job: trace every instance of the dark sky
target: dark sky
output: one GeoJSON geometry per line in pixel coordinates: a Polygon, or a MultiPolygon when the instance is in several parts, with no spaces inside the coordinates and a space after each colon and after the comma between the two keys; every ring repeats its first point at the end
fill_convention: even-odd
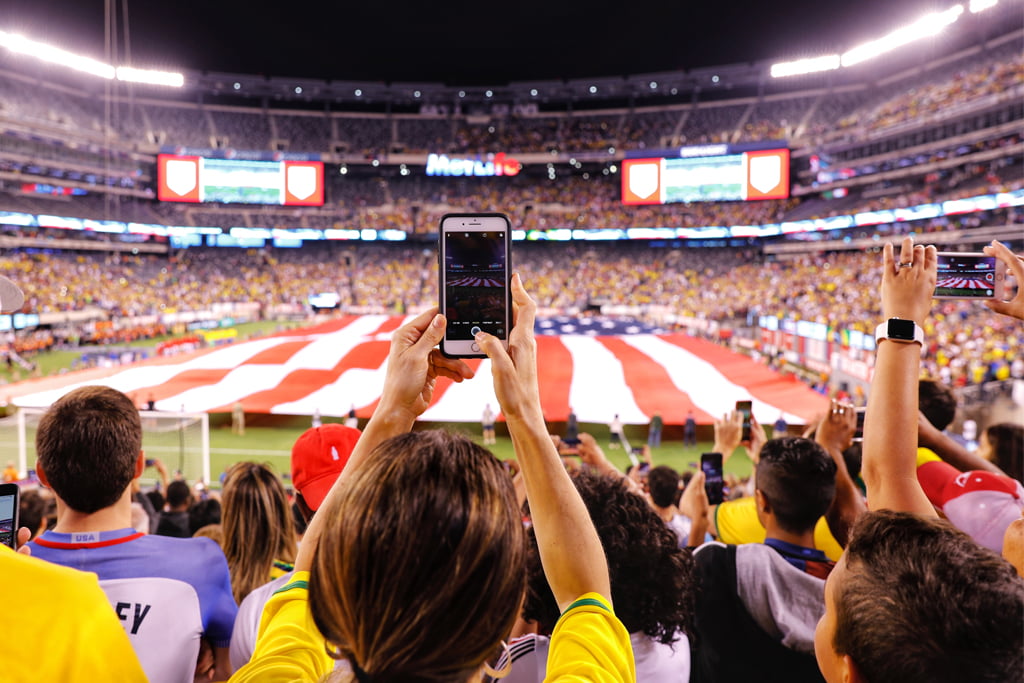
{"type": "Polygon", "coordinates": [[[618,3],[523,0],[502,3],[460,0],[338,0],[334,2],[201,0],[6,0],[0,6],[0,29],[21,31],[37,39],[102,58],[106,2],[119,12],[127,2],[131,53],[137,65],[346,80],[423,81],[457,84],[499,84],[505,81],[632,74],[769,59],[789,58],[843,50],[899,26],[928,11],[948,8],[954,0],[856,0],[848,3],[825,0],[758,1],[624,0],[618,3]]]}

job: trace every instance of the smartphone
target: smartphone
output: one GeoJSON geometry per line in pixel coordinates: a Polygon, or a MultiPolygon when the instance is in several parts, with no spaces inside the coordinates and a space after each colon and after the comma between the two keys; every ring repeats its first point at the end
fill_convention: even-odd
{"type": "Polygon", "coordinates": [[[862,441],[863,437],[863,430],[866,411],[866,406],[864,406],[855,408],[856,416],[856,429],[853,438],[856,441],[862,441]]]}
{"type": "Polygon", "coordinates": [[[153,467],[155,464],[155,459],[150,458],[145,460],[145,467],[153,467]]]}
{"type": "Polygon", "coordinates": [[[741,413],[743,418],[741,441],[749,441],[751,438],[751,423],[752,401],[746,400],[748,401],[737,401],[735,408],[737,412],[741,413]]]}
{"type": "Polygon", "coordinates": [[[708,498],[709,504],[714,505],[722,503],[724,498],[723,460],[721,453],[703,453],[701,456],[701,468],[705,475],[705,490],[708,498]]]}
{"type": "Polygon", "coordinates": [[[510,290],[511,264],[511,223],[505,214],[448,214],[441,218],[439,233],[439,259],[440,265],[439,308],[447,320],[446,332],[439,349],[445,356],[460,358],[486,357],[473,338],[481,330],[497,337],[507,349],[512,317],[512,306],[510,290]]]}
{"type": "Polygon", "coordinates": [[[0,484],[0,544],[6,545],[12,549],[16,549],[20,502],[20,487],[13,483],[0,484]]]}
{"type": "Polygon", "coordinates": [[[995,257],[979,252],[938,252],[937,257],[937,281],[933,297],[940,299],[997,299],[1002,300],[1005,287],[1006,267],[1004,263],[995,257]]]}

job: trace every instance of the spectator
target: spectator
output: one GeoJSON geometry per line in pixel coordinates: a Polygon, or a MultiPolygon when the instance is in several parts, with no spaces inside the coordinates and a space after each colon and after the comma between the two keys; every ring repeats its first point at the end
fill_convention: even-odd
{"type": "Polygon", "coordinates": [[[223,490],[223,545],[231,575],[233,593],[238,604],[255,588],[292,571],[296,550],[296,539],[290,509],[284,487],[269,466],[243,461],[230,468],[223,490]]]}
{"type": "Polygon", "coordinates": [[[684,446],[696,446],[697,442],[697,427],[695,418],[692,410],[688,410],[686,416],[684,426],[684,433],[683,440],[684,446]]]}
{"type": "Polygon", "coordinates": [[[17,469],[13,461],[8,461],[3,473],[3,483],[12,483],[18,481],[20,477],[17,469]]]}
{"type": "MultiPolygon", "coordinates": [[[[685,682],[690,680],[688,633],[691,627],[693,604],[693,560],[689,553],[680,549],[676,538],[651,512],[642,498],[624,488],[622,477],[583,472],[573,475],[573,481],[582,498],[595,525],[609,563],[612,595],[623,624],[630,633],[638,681],[685,682]]],[[[530,549],[527,559],[527,593],[523,607],[523,618],[538,624],[541,635],[527,635],[509,643],[513,669],[504,680],[508,683],[540,682],[545,679],[550,634],[561,615],[544,575],[534,533],[529,533],[530,549]]],[[[505,662],[500,659],[496,668],[501,670],[505,662]]]]}
{"type": "Polygon", "coordinates": [[[691,532],[694,525],[691,518],[681,513],[677,505],[680,480],[678,473],[670,467],[662,465],[649,470],[647,478],[647,487],[652,507],[662,521],[676,534],[679,547],[683,548],[700,545],[705,540],[702,532],[696,538],[691,532]]]}
{"type": "Polygon", "coordinates": [[[205,500],[201,500],[194,503],[188,510],[188,528],[191,536],[195,536],[198,530],[209,525],[220,525],[222,518],[222,509],[221,502],[215,498],[208,498],[205,500]]]}
{"type": "Polygon", "coordinates": [[[206,539],[180,539],[139,534],[131,526],[131,481],[143,472],[145,457],[141,450],[142,429],[138,411],[125,394],[103,386],[86,386],[71,391],[53,404],[40,420],[37,431],[37,470],[40,480],[53,491],[58,500],[58,525],[29,544],[39,558],[95,573],[122,621],[150,681],[187,682],[197,673],[200,638],[206,636],[213,647],[213,673],[224,681],[228,675],[227,647],[236,610],[226,562],[218,546],[206,539]]]}
{"type": "Polygon", "coordinates": [[[998,423],[990,425],[981,433],[978,452],[979,456],[994,463],[1005,473],[1019,482],[1024,481],[1024,438],[1024,426],[1012,423],[998,423]]]}
{"type": "Polygon", "coordinates": [[[481,420],[483,439],[484,445],[492,445],[496,443],[495,432],[495,417],[489,403],[485,405],[481,420]]]}
{"type": "MultiPolygon", "coordinates": [[[[393,335],[383,395],[351,458],[356,463],[342,474],[307,532],[296,563],[295,581],[268,601],[254,658],[234,676],[236,683],[278,677],[299,680],[318,680],[329,668],[324,639],[335,659],[348,659],[358,680],[467,679],[478,676],[513,624],[521,596],[525,554],[522,524],[512,483],[497,459],[469,440],[435,431],[405,433],[429,404],[436,373],[459,381],[474,374],[464,362],[443,357],[433,348],[444,334],[445,320],[432,309],[413,319],[393,335]]],[[[537,386],[533,329],[536,306],[513,275],[512,292],[518,311],[509,342],[511,357],[494,337],[481,332],[476,340],[491,359],[496,393],[516,443],[543,565],[561,616],[553,634],[548,659],[549,680],[574,677],[611,681],[636,680],[628,633],[610,611],[608,569],[598,536],[544,426],[537,386]]]]}
{"type": "Polygon", "coordinates": [[[813,629],[824,610],[824,581],[834,565],[814,544],[815,523],[831,506],[836,490],[836,464],[824,448],[807,438],[786,437],[766,442],[757,467],[755,496],[757,513],[768,534],[764,544],[725,545],[718,543],[703,545],[695,554],[698,583],[695,617],[695,637],[691,641],[694,677],[700,681],[818,681],[822,680],[814,659],[813,629]]]}
{"type": "MultiPolygon", "coordinates": [[[[817,630],[814,651],[828,683],[857,679],[876,683],[940,683],[965,681],[1016,681],[1024,678],[1024,632],[1019,628],[1024,616],[1024,583],[1009,564],[938,519],[915,475],[916,464],[920,346],[912,330],[893,329],[892,323],[882,323],[888,336],[880,341],[864,430],[862,473],[873,511],[860,517],[847,553],[828,580],[826,612],[817,630]]],[[[914,246],[911,238],[905,238],[897,260],[892,244],[884,246],[881,296],[883,316],[923,327],[929,314],[936,278],[936,248],[914,246]]]]}
{"type": "Polygon", "coordinates": [[[160,513],[155,533],[159,535],[180,538],[191,538],[193,531],[190,527],[189,518],[189,510],[192,504],[192,493],[188,483],[180,479],[170,482],[167,488],[166,510],[160,513]]]}
{"type": "Polygon", "coordinates": [[[30,540],[35,538],[46,529],[47,498],[44,498],[43,489],[31,490],[21,490],[19,508],[19,524],[30,531],[30,540]]]}
{"type": "MultiPolygon", "coordinates": [[[[347,463],[360,435],[358,430],[336,423],[328,423],[319,427],[306,430],[293,445],[291,457],[291,476],[295,491],[295,506],[307,526],[347,463]]],[[[241,601],[232,636],[230,652],[232,670],[236,670],[249,661],[255,648],[258,627],[263,608],[273,593],[287,584],[292,574],[286,574],[253,590],[241,601]]]]}

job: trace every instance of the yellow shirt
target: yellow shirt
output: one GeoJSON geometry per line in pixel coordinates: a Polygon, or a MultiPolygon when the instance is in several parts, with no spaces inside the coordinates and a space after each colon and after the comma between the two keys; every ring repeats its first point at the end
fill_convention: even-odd
{"type": "Polygon", "coordinates": [[[309,571],[296,571],[288,584],[274,593],[265,605],[260,622],[255,650],[250,661],[231,676],[230,683],[248,681],[264,683],[303,681],[318,681],[325,674],[332,670],[334,662],[325,652],[325,640],[316,627],[308,606],[309,571]]]}
{"type": "MultiPolygon", "coordinates": [[[[717,506],[715,514],[715,521],[718,539],[727,544],[763,543],[766,538],[766,531],[757,518],[755,497],[749,496],[739,499],[725,502],[717,506]]],[[[830,531],[824,517],[817,521],[814,532],[815,547],[824,552],[830,560],[837,561],[842,554],[843,550],[830,531]]]]}
{"type": "Polygon", "coordinates": [[[3,602],[3,635],[0,639],[1,679],[11,683],[49,681],[65,683],[94,683],[98,681],[143,682],[147,680],[123,628],[99,584],[96,575],[75,570],[17,553],[5,546],[0,546],[0,571],[5,587],[3,602]]]}
{"type": "Polygon", "coordinates": [[[544,682],[614,683],[619,682],[632,682],[636,680],[635,665],[629,633],[615,615],[607,601],[597,593],[587,593],[574,602],[561,616],[552,634],[547,662],[547,674],[544,682]]]}

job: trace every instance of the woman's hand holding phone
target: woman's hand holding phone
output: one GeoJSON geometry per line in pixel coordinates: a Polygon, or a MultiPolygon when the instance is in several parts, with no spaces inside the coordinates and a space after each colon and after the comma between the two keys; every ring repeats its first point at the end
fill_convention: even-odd
{"type": "Polygon", "coordinates": [[[1012,251],[999,241],[993,240],[992,244],[984,247],[983,252],[990,256],[994,256],[1004,263],[1008,271],[1012,273],[1017,282],[1017,292],[1013,299],[1008,301],[998,300],[986,301],[986,305],[993,311],[1019,319],[1024,320],[1024,263],[1012,251]]]}

